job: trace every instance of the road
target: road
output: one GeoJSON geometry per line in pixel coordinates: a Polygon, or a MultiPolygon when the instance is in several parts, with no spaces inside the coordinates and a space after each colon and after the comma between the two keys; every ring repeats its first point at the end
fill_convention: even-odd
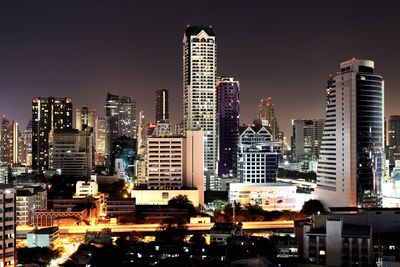
{"type": "MultiPolygon", "coordinates": [[[[60,234],[83,234],[89,231],[100,231],[105,228],[110,228],[112,232],[119,233],[136,231],[137,232],[155,232],[160,226],[160,224],[131,224],[121,225],[99,224],[101,225],[89,226],[59,226],[60,234]]],[[[294,227],[293,221],[270,221],[266,222],[243,222],[243,230],[262,230],[285,229],[290,229],[294,227]]],[[[213,225],[213,223],[201,223],[199,224],[187,224],[188,230],[197,231],[209,231],[213,225]]],[[[28,233],[34,229],[33,227],[23,226],[17,226],[17,235],[24,235],[28,233]]]]}

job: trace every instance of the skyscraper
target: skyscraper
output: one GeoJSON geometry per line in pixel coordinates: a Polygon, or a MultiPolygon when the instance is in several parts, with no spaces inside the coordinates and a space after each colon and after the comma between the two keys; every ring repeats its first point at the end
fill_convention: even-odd
{"type": "Polygon", "coordinates": [[[186,30],[183,39],[183,115],[184,131],[193,130],[203,130],[205,135],[204,142],[204,154],[205,188],[210,190],[210,180],[216,173],[217,146],[216,133],[216,91],[215,87],[217,66],[216,51],[217,50],[214,30],[210,27],[204,26],[189,26],[186,30]]]}
{"type": "Polygon", "coordinates": [[[273,141],[280,140],[283,138],[282,134],[280,134],[277,120],[275,116],[274,105],[272,102],[272,98],[268,97],[260,100],[259,108],[259,112],[258,116],[261,121],[263,126],[267,126],[270,130],[272,135],[272,139],[273,141]]]}
{"type": "Polygon", "coordinates": [[[223,77],[217,81],[217,114],[218,132],[217,136],[218,142],[218,177],[229,177],[236,176],[237,145],[239,121],[239,107],[240,103],[239,98],[239,90],[240,92],[239,82],[234,80],[234,78],[223,77]]]}
{"type": "Polygon", "coordinates": [[[316,195],[327,207],[344,206],[375,206],[380,204],[379,196],[383,167],[384,131],[384,82],[382,77],[374,72],[374,61],[353,59],[340,64],[340,73],[328,80],[326,106],[326,118],[318,163],[317,184],[316,195]]]}
{"type": "Polygon", "coordinates": [[[160,122],[161,121],[165,122],[165,121],[169,120],[169,99],[168,92],[166,89],[162,89],[157,91],[156,92],[156,123],[160,122]]]}
{"type": "Polygon", "coordinates": [[[11,165],[20,163],[20,144],[19,139],[20,141],[19,124],[16,122],[7,120],[3,115],[1,122],[1,162],[11,165]]]}
{"type": "Polygon", "coordinates": [[[76,111],[76,124],[75,128],[81,131],[84,130],[90,129],[94,130],[96,117],[96,113],[94,109],[90,109],[85,106],[80,107],[82,108],[77,108],[76,111]]]}
{"type": "Polygon", "coordinates": [[[105,103],[106,127],[106,155],[110,155],[111,141],[119,137],[124,136],[134,139],[136,138],[136,103],[131,97],[127,96],[119,96],[108,93],[106,99],[105,103]]]}
{"type": "Polygon", "coordinates": [[[388,150],[389,156],[389,161],[390,165],[394,166],[396,160],[400,160],[400,115],[391,115],[388,124],[388,138],[389,152],[388,150]]]}
{"type": "Polygon", "coordinates": [[[309,162],[318,159],[320,146],[322,139],[325,120],[321,119],[312,119],[304,120],[300,119],[292,120],[292,126],[293,130],[291,143],[291,147],[292,159],[299,162],[303,163],[302,169],[305,171],[309,171],[309,162]]]}
{"type": "Polygon", "coordinates": [[[30,120],[25,130],[21,134],[21,142],[20,140],[21,148],[21,164],[25,165],[26,166],[31,166],[32,164],[32,120],[30,120]]]}
{"type": "Polygon", "coordinates": [[[39,171],[41,173],[49,168],[49,145],[51,142],[53,130],[57,130],[68,129],[72,128],[72,102],[71,98],[59,98],[51,97],[43,98],[37,97],[39,98],[33,98],[32,103],[32,168],[39,171]]]}
{"type": "Polygon", "coordinates": [[[104,165],[105,163],[106,140],[106,123],[104,118],[101,118],[97,117],[95,123],[95,128],[94,132],[95,140],[95,161],[97,165],[104,165]]]}

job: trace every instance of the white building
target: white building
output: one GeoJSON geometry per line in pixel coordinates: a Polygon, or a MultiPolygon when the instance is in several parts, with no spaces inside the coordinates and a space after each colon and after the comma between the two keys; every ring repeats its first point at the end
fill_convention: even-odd
{"type": "Polygon", "coordinates": [[[326,118],[318,163],[316,196],[326,207],[361,206],[367,207],[379,205],[379,200],[377,196],[380,192],[380,186],[383,174],[384,162],[383,152],[384,148],[384,82],[382,77],[374,72],[374,62],[369,60],[361,60],[353,59],[340,64],[340,73],[330,79],[326,90],[327,94],[326,118]]]}
{"type": "Polygon", "coordinates": [[[237,171],[240,182],[261,184],[275,181],[277,174],[281,142],[272,142],[272,136],[266,127],[260,126],[247,126],[239,128],[237,171]]]}
{"type": "Polygon", "coordinates": [[[187,131],[185,137],[179,136],[148,137],[147,142],[147,183],[149,188],[173,189],[190,188],[198,188],[200,203],[204,202],[204,187],[203,179],[204,175],[203,152],[203,131],[187,131]]]}
{"type": "Polygon", "coordinates": [[[2,244],[0,247],[0,266],[15,266],[16,254],[16,220],[15,215],[16,207],[16,203],[15,199],[16,193],[15,189],[6,185],[0,185],[0,218],[1,224],[0,231],[0,235],[2,238],[2,244]]]}
{"type": "Polygon", "coordinates": [[[215,35],[212,27],[202,26],[189,26],[186,30],[183,39],[183,80],[184,84],[183,93],[183,117],[184,131],[200,129],[204,131],[204,156],[205,188],[210,190],[210,179],[215,176],[216,172],[217,150],[216,130],[217,125],[216,120],[216,73],[217,69],[216,58],[216,44],[215,35]]]}
{"type": "Polygon", "coordinates": [[[253,205],[257,205],[266,210],[292,210],[296,209],[296,186],[291,184],[281,183],[250,184],[242,183],[231,183],[229,190],[229,199],[230,203],[239,203],[243,206],[250,204],[253,205]]]}
{"type": "Polygon", "coordinates": [[[181,190],[177,189],[173,190],[151,189],[153,190],[131,190],[131,198],[136,198],[136,205],[167,205],[169,200],[179,195],[186,195],[191,202],[192,202],[195,207],[199,206],[199,204],[204,205],[204,202],[201,202],[200,198],[201,192],[197,189],[185,190],[181,190]]]}
{"type": "Polygon", "coordinates": [[[31,232],[27,234],[27,244],[29,248],[38,247],[47,247],[51,248],[55,246],[59,240],[59,228],[57,227],[47,227],[49,228],[36,229],[31,232]]]}
{"type": "Polygon", "coordinates": [[[75,195],[78,196],[93,196],[98,195],[98,186],[97,182],[93,181],[87,181],[89,182],[83,181],[77,181],[76,186],[76,191],[75,195]]]}

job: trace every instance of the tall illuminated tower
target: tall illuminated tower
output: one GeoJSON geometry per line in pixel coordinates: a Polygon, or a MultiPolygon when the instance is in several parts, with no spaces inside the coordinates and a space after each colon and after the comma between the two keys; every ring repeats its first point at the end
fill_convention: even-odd
{"type": "Polygon", "coordinates": [[[183,39],[183,117],[184,131],[195,130],[204,130],[204,157],[205,189],[211,189],[211,179],[216,173],[217,148],[216,131],[216,77],[217,63],[216,50],[217,50],[214,30],[210,27],[206,26],[189,26],[186,30],[183,39]]]}
{"type": "Polygon", "coordinates": [[[38,97],[32,99],[32,168],[40,172],[41,173],[49,168],[49,150],[52,137],[54,130],[71,129],[72,127],[72,98],[38,97]]]}
{"type": "Polygon", "coordinates": [[[11,165],[15,164],[20,163],[20,153],[19,140],[20,136],[19,129],[19,124],[14,121],[10,121],[3,116],[1,123],[1,162],[11,165]]]}
{"type": "Polygon", "coordinates": [[[353,59],[340,64],[340,73],[328,80],[326,104],[326,118],[318,162],[316,195],[327,207],[348,206],[359,207],[380,206],[379,192],[383,173],[384,159],[383,155],[384,147],[384,82],[383,77],[375,73],[373,61],[353,59]]]}
{"type": "Polygon", "coordinates": [[[76,114],[75,118],[76,118],[75,128],[81,131],[83,130],[87,130],[89,129],[94,130],[95,126],[96,117],[96,113],[94,109],[90,109],[85,106],[80,107],[82,108],[77,108],[76,110],[76,114]]]}

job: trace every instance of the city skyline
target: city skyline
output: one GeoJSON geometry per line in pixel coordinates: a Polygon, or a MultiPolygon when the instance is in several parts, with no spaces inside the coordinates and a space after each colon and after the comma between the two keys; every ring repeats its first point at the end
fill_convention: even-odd
{"type": "MultiPolygon", "coordinates": [[[[119,95],[132,96],[137,102],[137,111],[145,110],[149,118],[154,116],[154,92],[163,88],[169,89],[171,102],[171,119],[173,123],[180,121],[182,101],[182,80],[181,65],[182,33],[188,25],[213,25],[218,39],[218,75],[233,76],[241,82],[241,123],[249,124],[257,115],[257,106],[261,98],[272,96],[278,121],[287,138],[291,132],[291,118],[324,118],[324,86],[328,76],[339,63],[354,57],[375,60],[377,71],[385,76],[386,84],[385,116],[398,113],[395,100],[400,96],[400,92],[396,89],[400,81],[396,74],[399,65],[396,50],[400,43],[396,27],[399,23],[393,3],[379,6],[371,5],[369,1],[346,3],[346,10],[339,5],[328,8],[324,5],[311,1],[293,4],[289,8],[281,4],[255,3],[251,6],[236,3],[229,6],[235,19],[224,20],[222,15],[203,12],[210,7],[206,4],[193,11],[183,7],[177,2],[157,5],[160,9],[151,9],[154,20],[139,11],[150,10],[147,4],[136,5],[125,1],[115,5],[95,2],[83,4],[76,8],[74,4],[65,2],[61,5],[44,2],[25,5],[1,4],[1,20],[6,27],[0,30],[5,38],[0,53],[2,57],[0,87],[4,96],[0,99],[0,114],[19,122],[21,130],[25,129],[30,117],[30,103],[33,97],[53,96],[58,97],[71,97],[75,108],[85,105],[96,110],[100,116],[104,116],[104,100],[107,92],[119,95]],[[360,12],[374,12],[376,19],[360,20],[355,14],[360,12]],[[240,33],[246,33],[247,38],[237,38],[240,33]],[[178,15],[173,19],[167,19],[171,15],[178,15]],[[299,7],[304,13],[298,12],[299,7]]],[[[213,5],[217,10],[224,6],[222,2],[213,5]]]]}

